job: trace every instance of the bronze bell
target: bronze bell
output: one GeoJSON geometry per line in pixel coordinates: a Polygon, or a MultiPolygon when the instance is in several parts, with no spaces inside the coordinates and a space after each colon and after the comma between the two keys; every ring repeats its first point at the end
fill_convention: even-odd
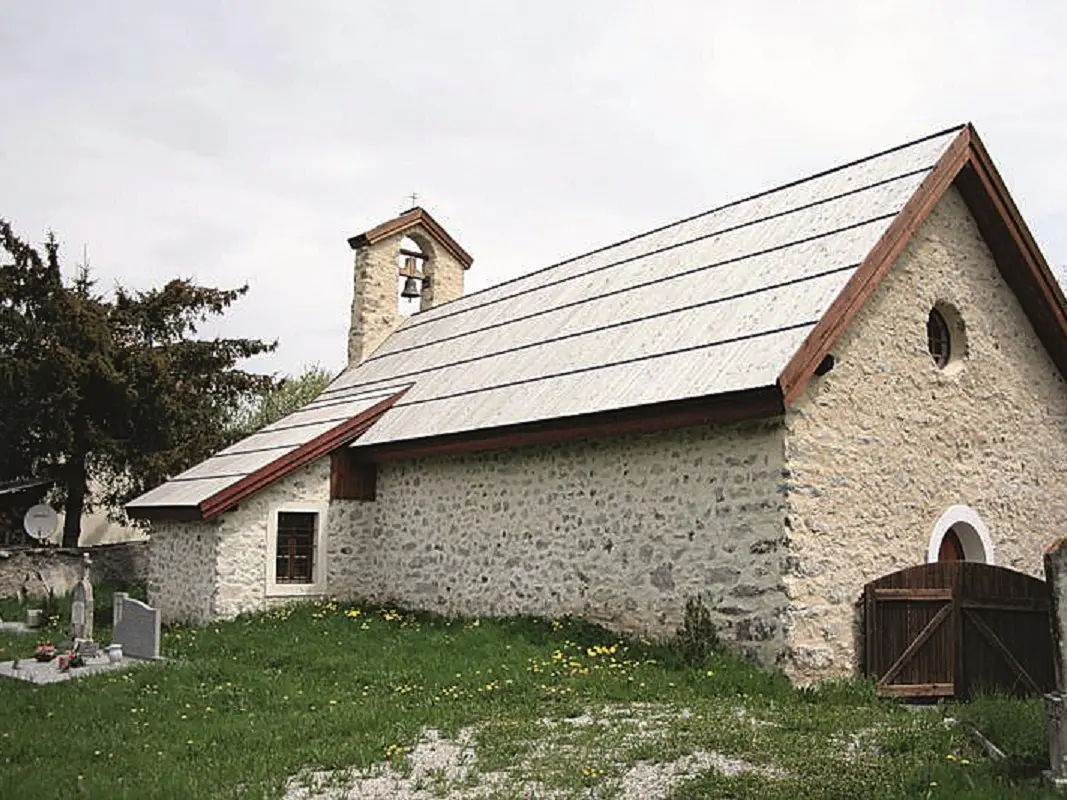
{"type": "Polygon", "coordinates": [[[402,292],[401,293],[401,297],[407,299],[415,299],[420,297],[421,293],[418,281],[415,277],[408,276],[405,280],[402,292]]]}

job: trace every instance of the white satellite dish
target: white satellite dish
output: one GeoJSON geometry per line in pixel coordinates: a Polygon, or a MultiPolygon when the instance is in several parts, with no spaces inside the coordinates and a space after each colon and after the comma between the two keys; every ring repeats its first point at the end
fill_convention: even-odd
{"type": "Polygon", "coordinates": [[[46,504],[39,504],[30,508],[23,517],[24,529],[29,536],[40,541],[50,539],[58,527],[58,518],[54,509],[46,504]]]}

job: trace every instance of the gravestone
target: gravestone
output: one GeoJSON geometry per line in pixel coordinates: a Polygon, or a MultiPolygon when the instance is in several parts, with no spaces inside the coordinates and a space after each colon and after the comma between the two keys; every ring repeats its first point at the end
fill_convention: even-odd
{"type": "Polygon", "coordinates": [[[113,616],[114,622],[113,642],[122,645],[123,656],[144,659],[158,659],[160,655],[160,633],[161,629],[160,612],[144,603],[129,597],[126,593],[116,592],[114,596],[113,616]]]}
{"type": "Polygon", "coordinates": [[[73,588],[72,595],[71,618],[71,638],[75,643],[79,640],[93,641],[93,619],[94,613],[92,584],[89,578],[89,568],[92,562],[87,552],[83,557],[81,568],[81,577],[73,588]]]}

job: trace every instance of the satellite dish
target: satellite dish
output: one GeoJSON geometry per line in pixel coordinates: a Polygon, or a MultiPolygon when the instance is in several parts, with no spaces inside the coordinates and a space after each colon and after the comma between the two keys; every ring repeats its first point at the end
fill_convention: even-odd
{"type": "Polygon", "coordinates": [[[30,508],[23,517],[24,529],[29,536],[40,541],[50,539],[58,527],[58,518],[54,509],[46,504],[39,504],[30,508]]]}

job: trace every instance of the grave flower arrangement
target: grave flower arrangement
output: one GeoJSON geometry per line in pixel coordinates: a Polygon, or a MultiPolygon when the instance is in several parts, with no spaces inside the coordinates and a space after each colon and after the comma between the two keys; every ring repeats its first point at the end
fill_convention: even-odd
{"type": "Polygon", "coordinates": [[[47,662],[52,660],[56,654],[56,648],[50,644],[46,643],[37,646],[34,655],[35,659],[40,662],[47,662]]]}
{"type": "Polygon", "coordinates": [[[65,654],[59,656],[57,663],[58,668],[62,671],[66,671],[67,669],[85,666],[85,660],[83,654],[76,648],[71,650],[67,650],[65,654]]]}

